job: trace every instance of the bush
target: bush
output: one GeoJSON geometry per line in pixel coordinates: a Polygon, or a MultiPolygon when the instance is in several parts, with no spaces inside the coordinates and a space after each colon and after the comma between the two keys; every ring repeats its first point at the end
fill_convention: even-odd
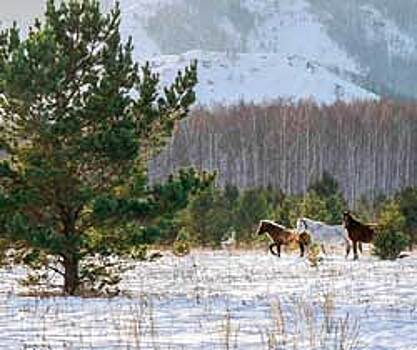
{"type": "Polygon", "coordinates": [[[307,217],[311,219],[326,222],[330,221],[330,215],[326,205],[326,201],[322,198],[313,190],[312,190],[303,196],[287,196],[276,209],[274,214],[275,216],[275,220],[287,227],[295,227],[298,218],[303,217],[307,217]]]}
{"type": "Polygon", "coordinates": [[[313,190],[311,190],[304,196],[302,200],[299,204],[299,209],[300,217],[307,217],[311,219],[326,222],[330,221],[330,214],[326,206],[326,201],[321,197],[313,190]]]}
{"type": "Polygon", "coordinates": [[[406,248],[409,243],[409,239],[403,233],[406,223],[405,217],[402,213],[398,202],[391,200],[386,202],[381,211],[379,220],[380,222],[380,231],[374,240],[374,245],[373,254],[383,259],[396,259],[402,251],[406,248]]]}
{"type": "Polygon", "coordinates": [[[407,236],[400,232],[392,232],[385,230],[378,234],[374,242],[373,254],[385,260],[386,259],[395,260],[399,255],[409,244],[409,240],[407,236]]]}
{"type": "Polygon", "coordinates": [[[409,235],[410,239],[410,243],[417,243],[417,215],[416,217],[417,209],[417,187],[411,187],[403,190],[398,193],[395,198],[399,205],[401,212],[405,218],[405,231],[409,235]]]}
{"type": "Polygon", "coordinates": [[[174,242],[172,251],[174,255],[180,257],[185,256],[189,254],[191,249],[189,243],[185,241],[178,241],[174,242]]]}
{"type": "Polygon", "coordinates": [[[135,260],[138,261],[145,261],[147,260],[148,252],[148,246],[144,244],[145,245],[140,245],[132,248],[130,253],[130,257],[135,260]]]}
{"type": "Polygon", "coordinates": [[[274,217],[276,221],[283,225],[287,227],[295,226],[297,220],[301,215],[300,210],[300,206],[299,204],[302,198],[298,196],[286,196],[282,201],[276,208],[274,213],[274,217]]]}
{"type": "Polygon", "coordinates": [[[381,211],[383,206],[387,200],[386,195],[376,191],[374,191],[367,194],[362,194],[356,202],[355,205],[356,210],[358,219],[365,222],[375,222],[378,215],[381,211]]]}
{"type": "MultiPolygon", "coordinates": [[[[310,184],[307,191],[310,196],[317,197],[324,203],[324,208],[321,209],[321,213],[316,209],[313,213],[316,218],[305,215],[311,218],[327,222],[329,224],[340,224],[340,216],[347,204],[340,189],[339,185],[336,179],[332,177],[329,173],[325,171],[320,179],[310,184]]],[[[313,198],[314,200],[318,200],[313,198]]]]}
{"type": "Polygon", "coordinates": [[[271,212],[269,203],[268,202],[267,193],[262,189],[256,188],[245,191],[242,195],[237,205],[235,216],[235,224],[228,227],[233,226],[237,228],[238,238],[239,241],[251,241],[254,227],[258,224],[260,220],[269,218],[271,212]]]}
{"type": "Polygon", "coordinates": [[[181,224],[191,237],[192,240],[204,245],[220,246],[221,239],[230,226],[233,219],[233,208],[230,208],[223,196],[223,193],[218,189],[211,187],[194,198],[182,216],[181,220],[181,224]]]}
{"type": "Polygon", "coordinates": [[[191,250],[191,245],[190,243],[191,237],[189,233],[185,227],[184,227],[182,228],[181,228],[177,235],[176,239],[173,243],[172,247],[172,251],[174,255],[180,257],[185,256],[189,254],[191,250]]]}

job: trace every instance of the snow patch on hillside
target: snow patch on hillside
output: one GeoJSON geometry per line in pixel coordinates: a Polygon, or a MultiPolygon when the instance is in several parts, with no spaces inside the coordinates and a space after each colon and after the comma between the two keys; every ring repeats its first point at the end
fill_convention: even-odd
{"type": "MultiPolygon", "coordinates": [[[[284,0],[279,2],[279,6],[273,1],[265,1],[261,14],[263,20],[258,24],[256,32],[252,33],[250,40],[251,48],[252,52],[271,52],[283,54],[303,56],[307,59],[317,61],[327,65],[335,65],[341,68],[359,73],[359,69],[355,61],[351,58],[332,41],[327,34],[325,29],[317,17],[313,14],[309,4],[302,0],[284,0]]],[[[251,6],[255,6],[256,1],[251,0],[251,6]]]]}
{"type": "Polygon", "coordinates": [[[199,103],[203,104],[226,103],[236,103],[240,101],[247,101],[261,103],[282,98],[296,101],[300,99],[313,99],[320,103],[331,103],[339,99],[347,100],[362,99],[373,99],[378,97],[352,83],[345,81],[317,63],[296,55],[268,54],[233,54],[197,51],[193,51],[180,55],[168,55],[157,57],[151,60],[152,67],[161,74],[164,84],[173,80],[179,69],[196,57],[199,62],[199,84],[197,88],[197,95],[199,103]]]}
{"type": "MultiPolygon", "coordinates": [[[[197,89],[198,102],[203,104],[222,103],[235,103],[241,100],[257,102],[262,102],[280,98],[296,100],[310,98],[319,102],[330,103],[338,99],[350,100],[377,97],[351,82],[348,74],[341,76],[338,72],[352,72],[354,76],[362,74],[357,64],[329,38],[324,27],[305,0],[241,0],[240,5],[250,13],[249,17],[254,19],[253,26],[241,27],[236,19],[221,11],[214,21],[209,21],[201,27],[202,35],[209,35],[211,29],[217,30],[226,36],[224,51],[210,51],[202,40],[202,50],[196,48],[188,49],[178,55],[167,56],[157,42],[159,36],[149,32],[149,19],[161,13],[184,7],[191,9],[187,16],[193,16],[192,9],[199,8],[195,16],[205,16],[198,3],[191,0],[121,0],[122,17],[121,30],[124,41],[131,35],[135,49],[135,59],[141,63],[149,60],[161,75],[164,82],[171,82],[176,73],[193,59],[199,59],[199,77],[200,83],[197,89]],[[236,44],[244,41],[244,45],[236,44]]],[[[109,10],[114,4],[114,0],[102,0],[101,4],[104,10],[109,10]]],[[[178,22],[166,23],[162,21],[159,26],[172,25],[169,29],[176,33],[178,22]]],[[[26,19],[22,19],[22,24],[27,27],[26,19]]],[[[222,7],[213,2],[213,8],[222,7]]],[[[153,30],[158,30],[158,24],[153,26],[153,30]]],[[[3,26],[7,23],[3,17],[3,26]]]]}
{"type": "MultiPolygon", "coordinates": [[[[199,60],[199,84],[197,90],[198,102],[202,104],[225,103],[235,103],[239,101],[264,102],[282,98],[294,100],[313,99],[320,103],[331,103],[338,99],[346,100],[376,98],[375,95],[359,87],[347,79],[337,75],[334,71],[348,71],[357,75],[361,73],[357,64],[330,39],[322,25],[312,12],[308,3],[303,0],[284,0],[278,2],[274,0],[247,0],[241,2],[256,18],[255,28],[246,37],[245,52],[238,52],[233,48],[224,52],[214,52],[207,50],[193,50],[177,55],[164,55],[157,43],[153,41],[146,28],[147,19],[167,6],[171,6],[185,4],[184,0],[162,0],[157,1],[145,0],[123,0],[121,4],[123,13],[122,30],[125,36],[132,35],[135,48],[136,59],[142,63],[147,60],[151,61],[152,65],[160,74],[164,83],[172,81],[178,71],[194,59],[199,60]]],[[[242,39],[242,33],[226,18],[219,18],[218,25],[235,43],[242,39]]]]}
{"type": "Polygon", "coordinates": [[[127,13],[123,18],[125,19],[121,23],[121,31],[125,38],[125,39],[130,36],[132,37],[135,50],[135,56],[138,58],[149,58],[161,54],[159,49],[155,42],[148,36],[141,22],[139,21],[128,20],[130,16],[137,19],[135,11],[131,13],[127,13]]]}
{"type": "Polygon", "coordinates": [[[397,55],[406,58],[412,56],[417,51],[417,47],[414,39],[402,32],[398,27],[395,22],[385,17],[376,9],[370,6],[363,5],[361,8],[366,25],[366,35],[368,40],[377,41],[386,41],[390,57],[397,55]]]}

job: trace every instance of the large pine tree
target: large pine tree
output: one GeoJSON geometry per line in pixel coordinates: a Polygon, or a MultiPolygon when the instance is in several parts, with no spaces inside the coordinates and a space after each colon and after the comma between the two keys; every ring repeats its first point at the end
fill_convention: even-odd
{"type": "Polygon", "coordinates": [[[35,22],[27,38],[21,40],[17,26],[0,33],[0,112],[1,116],[0,147],[7,153],[0,166],[0,236],[22,253],[23,261],[38,266],[49,267],[63,275],[63,292],[73,295],[79,292],[84,276],[80,268],[80,261],[104,251],[109,254],[132,240],[124,230],[115,230],[117,226],[129,220],[150,225],[153,219],[167,212],[173,212],[184,207],[190,192],[206,185],[211,178],[202,179],[192,172],[184,172],[178,177],[173,177],[165,186],[149,187],[146,180],[146,162],[169,138],[177,121],[185,117],[195,99],[194,88],[197,82],[195,62],[180,72],[172,85],[161,90],[158,75],[153,74],[147,64],[140,68],[132,59],[133,46],[130,38],[125,44],[121,40],[119,29],[121,14],[118,4],[109,14],[102,14],[98,0],[65,1],[57,5],[49,0],[44,20],[35,22]],[[50,266],[46,257],[54,256],[58,265],[50,266]]]}

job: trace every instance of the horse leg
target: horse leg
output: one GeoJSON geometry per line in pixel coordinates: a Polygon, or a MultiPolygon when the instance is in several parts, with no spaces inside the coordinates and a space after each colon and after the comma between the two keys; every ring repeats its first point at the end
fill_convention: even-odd
{"type": "Polygon", "coordinates": [[[321,245],[321,249],[323,253],[323,254],[327,255],[324,244],[322,242],[321,245]]]}
{"type": "Polygon", "coordinates": [[[362,243],[360,242],[358,242],[358,245],[360,253],[363,254],[362,243]]]}
{"type": "Polygon", "coordinates": [[[354,260],[357,260],[358,258],[358,252],[357,250],[358,246],[357,248],[358,243],[357,241],[353,241],[353,246],[354,256],[354,260]]]}
{"type": "Polygon", "coordinates": [[[346,242],[346,254],[345,259],[347,259],[350,253],[351,248],[351,244],[348,242],[346,242]]]}
{"type": "Polygon", "coordinates": [[[305,252],[305,248],[303,243],[301,242],[299,242],[300,252],[300,257],[303,257],[305,252]]]}

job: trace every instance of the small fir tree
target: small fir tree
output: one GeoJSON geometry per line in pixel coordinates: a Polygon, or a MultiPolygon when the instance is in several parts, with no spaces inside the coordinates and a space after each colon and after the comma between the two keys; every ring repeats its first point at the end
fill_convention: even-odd
{"type": "Polygon", "coordinates": [[[379,219],[380,229],[374,240],[374,244],[373,253],[382,259],[396,259],[399,255],[407,246],[409,242],[408,238],[403,234],[406,224],[406,220],[404,216],[401,212],[399,204],[394,200],[389,200],[383,207],[379,219]]]}

